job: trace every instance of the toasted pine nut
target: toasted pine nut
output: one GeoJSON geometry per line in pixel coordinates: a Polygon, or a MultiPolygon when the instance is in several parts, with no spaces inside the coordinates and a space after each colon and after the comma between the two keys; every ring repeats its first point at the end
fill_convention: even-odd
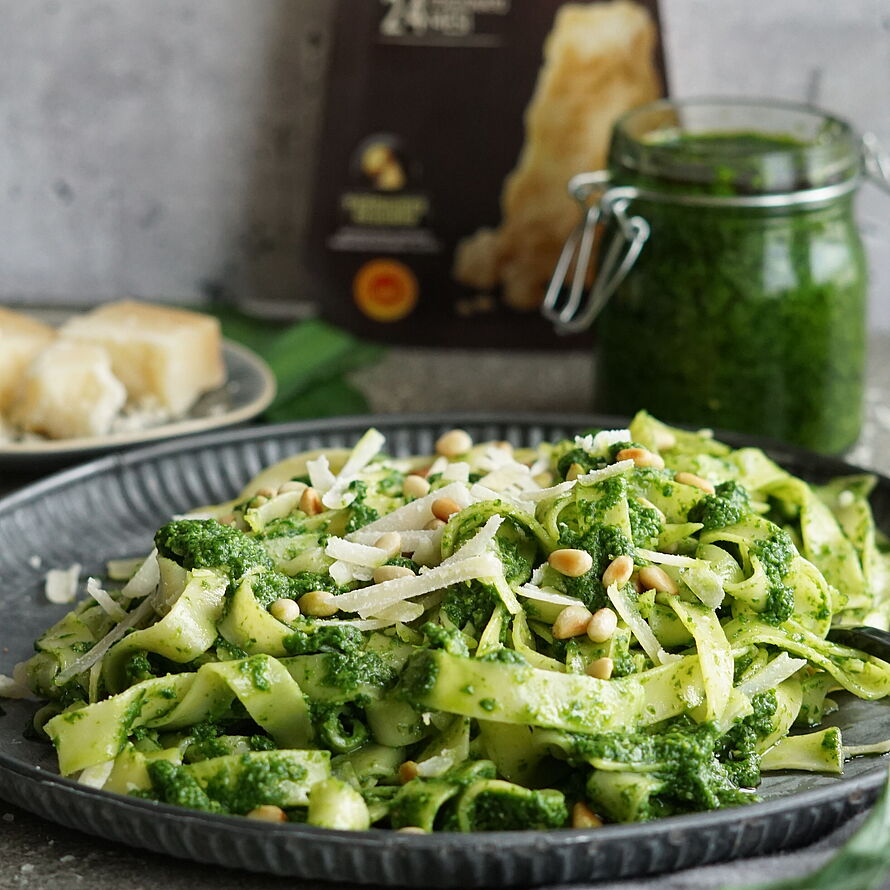
{"type": "Polygon", "coordinates": [[[443,520],[434,518],[424,525],[424,530],[428,530],[435,531],[443,528],[446,524],[443,520]]]}
{"type": "Polygon", "coordinates": [[[331,592],[323,590],[315,590],[306,593],[300,597],[298,604],[303,614],[315,617],[329,617],[337,613],[339,609],[335,602],[335,596],[331,592]]]}
{"type": "Polygon", "coordinates": [[[569,577],[580,577],[592,568],[592,557],[587,551],[576,549],[559,549],[552,552],[548,558],[548,564],[558,572],[569,577]]]}
{"type": "Polygon", "coordinates": [[[425,496],[430,491],[430,483],[422,476],[415,474],[411,474],[406,476],[403,482],[402,490],[405,497],[418,498],[425,496]]]}
{"type": "Polygon", "coordinates": [[[572,463],[566,475],[566,481],[575,481],[579,476],[584,474],[584,469],[579,463],[572,463]]]}
{"type": "Polygon", "coordinates": [[[218,522],[223,525],[237,525],[237,517],[235,513],[231,512],[222,516],[218,518],[218,522]]]}
{"type": "Polygon", "coordinates": [[[659,455],[644,448],[633,447],[620,450],[616,455],[616,461],[620,461],[629,459],[634,461],[635,465],[639,467],[653,467],[661,470],[665,466],[664,461],[659,455]]]}
{"type": "Polygon", "coordinates": [[[405,784],[415,778],[419,775],[418,768],[418,764],[414,761],[409,760],[402,763],[399,767],[398,772],[399,778],[402,784],[405,784]]]}
{"type": "Polygon", "coordinates": [[[615,584],[620,587],[628,582],[633,572],[634,565],[633,558],[628,555],[621,555],[612,560],[612,561],[603,573],[602,580],[603,585],[607,587],[615,584]]]}
{"type": "Polygon", "coordinates": [[[584,634],[592,616],[588,609],[580,605],[571,605],[564,608],[557,617],[552,626],[552,634],[555,639],[566,639],[584,634]]]}
{"type": "Polygon", "coordinates": [[[675,474],[675,481],[679,483],[696,487],[710,494],[715,494],[715,487],[707,480],[695,474],[688,472],[682,471],[675,474]]]}
{"type": "Polygon", "coordinates": [[[287,817],[283,809],[275,805],[263,804],[251,810],[246,814],[247,818],[264,821],[275,822],[283,822],[287,821],[287,817]]]}
{"type": "Polygon", "coordinates": [[[280,494],[301,491],[307,487],[304,483],[291,480],[285,482],[279,487],[278,492],[280,494]]]}
{"type": "Polygon", "coordinates": [[[589,622],[586,629],[587,634],[591,641],[595,643],[601,643],[610,639],[614,635],[618,621],[616,613],[611,609],[606,607],[600,609],[594,613],[589,622]]]}
{"type": "Polygon", "coordinates": [[[572,809],[572,828],[595,828],[603,826],[602,820],[583,802],[579,802],[575,803],[572,809]]]}
{"type": "Polygon", "coordinates": [[[278,492],[274,489],[267,486],[259,489],[255,492],[255,496],[260,496],[264,497],[268,499],[275,497],[278,492]]]}
{"type": "Polygon", "coordinates": [[[389,558],[400,555],[402,546],[401,535],[397,532],[387,532],[379,537],[376,541],[374,546],[385,551],[389,558]]]}
{"type": "Polygon", "coordinates": [[[436,518],[446,522],[450,516],[456,513],[460,512],[460,507],[453,499],[446,497],[435,499],[431,506],[431,511],[436,518]]]}
{"type": "Polygon", "coordinates": [[[281,598],[273,602],[269,608],[270,614],[279,621],[288,624],[292,623],[299,617],[301,613],[299,605],[294,600],[286,598],[281,598]]]}
{"type": "Polygon", "coordinates": [[[425,835],[427,832],[426,830],[418,826],[404,826],[396,830],[399,832],[405,834],[425,835]]]}
{"type": "Polygon", "coordinates": [[[469,451],[473,444],[472,439],[467,432],[461,429],[453,429],[440,436],[435,445],[435,450],[437,454],[445,457],[452,458],[464,454],[469,451]]]}
{"type": "Polygon", "coordinates": [[[375,583],[381,583],[399,578],[412,576],[415,574],[408,566],[390,565],[385,565],[377,567],[373,571],[373,579],[375,583]]]}
{"type": "Polygon", "coordinates": [[[307,487],[302,494],[299,504],[299,509],[307,515],[312,516],[323,512],[324,508],[321,498],[316,490],[311,487],[307,487]]]}
{"type": "Polygon", "coordinates": [[[659,592],[674,595],[678,593],[678,587],[672,578],[661,568],[653,565],[642,568],[639,573],[639,580],[643,590],[648,590],[653,589],[659,592]]]}
{"type": "Polygon", "coordinates": [[[606,680],[611,678],[614,668],[614,662],[612,658],[608,657],[601,657],[588,665],[586,669],[587,675],[597,679],[606,680]]]}
{"type": "Polygon", "coordinates": [[[504,451],[509,454],[512,454],[514,450],[513,445],[509,442],[505,440],[497,441],[493,443],[494,447],[504,451]]]}

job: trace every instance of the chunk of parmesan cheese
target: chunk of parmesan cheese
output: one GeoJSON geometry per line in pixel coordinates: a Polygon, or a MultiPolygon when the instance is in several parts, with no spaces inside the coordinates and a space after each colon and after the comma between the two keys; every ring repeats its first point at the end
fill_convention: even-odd
{"type": "Polygon", "coordinates": [[[50,602],[58,604],[67,604],[75,601],[80,572],[82,567],[79,563],[74,563],[66,569],[51,569],[47,571],[45,578],[45,595],[50,602]]]}

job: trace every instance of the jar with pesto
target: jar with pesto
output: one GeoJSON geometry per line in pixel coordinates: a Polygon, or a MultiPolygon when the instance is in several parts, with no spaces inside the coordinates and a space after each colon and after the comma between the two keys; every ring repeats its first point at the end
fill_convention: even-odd
{"type": "MultiPolygon", "coordinates": [[[[579,314],[578,300],[555,313],[566,327],[585,325],[598,314],[595,386],[596,409],[628,415],[643,407],[672,421],[763,435],[827,453],[841,452],[858,438],[862,417],[865,334],[866,272],[863,248],[853,214],[853,198],[860,181],[861,141],[847,123],[809,107],[766,102],[663,101],[630,112],[615,124],[608,170],[573,183],[574,191],[604,187],[581,233],[605,232],[591,304],[579,314]]],[[[548,308],[553,314],[555,293],[549,293],[548,308]]]]}

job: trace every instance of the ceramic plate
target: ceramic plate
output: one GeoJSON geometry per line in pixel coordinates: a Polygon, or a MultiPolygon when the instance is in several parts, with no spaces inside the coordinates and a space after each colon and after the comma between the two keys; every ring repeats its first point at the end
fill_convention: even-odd
{"type": "MultiPolygon", "coordinates": [[[[108,839],[201,862],[301,878],[392,885],[455,886],[503,886],[625,878],[767,853],[813,841],[871,803],[884,779],[886,762],[863,757],[848,764],[843,778],[790,772],[766,778],[761,788],[762,803],[640,824],[607,826],[599,829],[412,836],[385,831],[341,832],[291,824],[278,825],[184,810],[86,788],[56,775],[53,749],[22,736],[35,705],[25,702],[4,702],[5,716],[0,717],[0,796],[45,818],[108,839]]],[[[585,417],[447,416],[428,417],[367,417],[220,432],[111,455],[34,484],[0,502],[0,671],[9,674],[14,664],[32,653],[32,640],[66,610],[47,602],[41,590],[45,569],[81,563],[84,575],[102,573],[106,559],[147,553],[154,530],[171,515],[199,504],[229,499],[262,467],[300,450],[351,445],[370,424],[385,433],[391,454],[430,453],[437,434],[459,424],[477,439],[507,439],[520,446],[563,437],[592,426],[621,427],[621,418],[585,417]]],[[[863,702],[848,697],[833,717],[850,745],[887,737],[890,702],[863,702]]],[[[771,455],[792,471],[815,481],[851,470],[844,463],[785,448],[770,448],[771,455]]],[[[890,479],[880,478],[873,499],[879,525],[890,529],[890,479]]]]}
{"type": "Polygon", "coordinates": [[[57,466],[66,465],[108,452],[192,433],[204,432],[245,422],[259,415],[271,402],[275,394],[275,379],[269,366],[256,354],[242,345],[226,340],[223,345],[223,357],[226,369],[226,381],[224,385],[201,396],[185,417],[180,420],[140,430],[115,433],[102,437],[56,440],[45,439],[14,442],[0,441],[0,467],[32,470],[37,466],[57,466]]]}

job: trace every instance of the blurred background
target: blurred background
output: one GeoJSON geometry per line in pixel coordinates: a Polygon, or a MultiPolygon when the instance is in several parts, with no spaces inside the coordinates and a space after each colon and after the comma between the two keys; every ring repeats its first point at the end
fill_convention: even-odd
{"type": "MultiPolygon", "coordinates": [[[[326,0],[146,0],[134,4],[107,0],[0,0],[0,196],[0,302],[78,306],[123,295],[190,302],[223,297],[251,305],[256,311],[296,317],[308,311],[314,295],[301,265],[299,248],[306,230],[335,4],[326,0]]],[[[885,0],[846,0],[842,3],[783,0],[757,5],[757,14],[734,0],[663,0],[660,7],[669,92],[678,97],[718,94],[778,97],[815,103],[846,117],[890,146],[890,4],[885,0]]],[[[878,190],[866,186],[859,199],[859,217],[871,259],[871,326],[890,330],[890,215],[878,190]]]]}

